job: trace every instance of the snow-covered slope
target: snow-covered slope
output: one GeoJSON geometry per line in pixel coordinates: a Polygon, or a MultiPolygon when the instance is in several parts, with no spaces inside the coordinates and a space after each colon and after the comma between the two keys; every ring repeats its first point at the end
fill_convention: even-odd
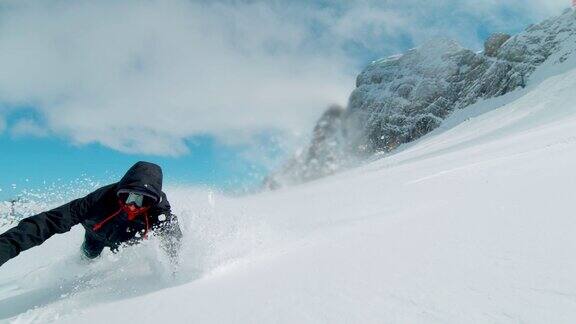
{"type": "Polygon", "coordinates": [[[576,197],[576,62],[574,55],[560,64],[545,65],[535,72],[527,88],[475,104],[450,116],[440,128],[384,159],[318,181],[242,198],[230,198],[206,191],[172,187],[168,193],[183,223],[186,237],[179,274],[175,278],[153,239],[141,246],[129,248],[116,255],[108,253],[95,263],[82,262],[78,249],[83,237],[81,228],[53,238],[41,246],[28,251],[0,268],[0,322],[27,323],[273,323],[574,323],[576,319],[576,220],[573,202],[576,197]]]}
{"type": "Polygon", "coordinates": [[[28,251],[0,268],[0,321],[19,323],[274,323],[573,323],[576,319],[576,234],[574,203],[576,194],[576,59],[572,58],[562,64],[542,68],[527,89],[476,104],[451,116],[444,126],[393,155],[358,168],[314,182],[243,198],[228,198],[201,190],[172,188],[168,191],[185,228],[186,240],[179,274],[173,279],[153,240],[86,265],[80,260],[78,250],[82,237],[81,229],[51,239],[44,245],[28,251]]]}

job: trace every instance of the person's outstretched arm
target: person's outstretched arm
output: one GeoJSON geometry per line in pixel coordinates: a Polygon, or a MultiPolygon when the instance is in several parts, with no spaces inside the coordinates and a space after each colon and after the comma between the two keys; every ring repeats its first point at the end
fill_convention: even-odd
{"type": "Polygon", "coordinates": [[[100,189],[83,198],[76,199],[71,202],[56,208],[21,220],[18,225],[12,228],[0,235],[0,266],[9,260],[15,257],[25,250],[41,244],[55,234],[68,232],[72,227],[82,221],[84,214],[96,197],[100,194],[102,189],[100,189]]]}

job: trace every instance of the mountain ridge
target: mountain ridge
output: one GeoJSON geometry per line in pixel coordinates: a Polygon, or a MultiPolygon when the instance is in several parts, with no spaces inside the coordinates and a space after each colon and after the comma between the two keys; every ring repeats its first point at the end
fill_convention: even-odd
{"type": "Polygon", "coordinates": [[[265,181],[265,187],[272,188],[313,180],[339,171],[379,153],[388,153],[407,143],[413,142],[437,128],[455,111],[464,109],[481,100],[498,97],[526,86],[534,72],[544,64],[560,64],[574,54],[571,44],[576,42],[576,13],[570,8],[560,15],[530,26],[515,36],[499,33],[491,34],[485,42],[483,51],[478,53],[463,47],[453,40],[445,38],[434,39],[405,53],[377,60],[368,65],[357,77],[356,87],[350,96],[348,104],[336,118],[330,118],[332,107],[319,119],[311,141],[305,149],[295,155],[280,169],[271,174],[265,181]],[[318,137],[318,127],[327,130],[318,137]],[[325,152],[324,156],[317,155],[318,151],[325,152]],[[326,125],[327,120],[335,125],[326,125]]]}

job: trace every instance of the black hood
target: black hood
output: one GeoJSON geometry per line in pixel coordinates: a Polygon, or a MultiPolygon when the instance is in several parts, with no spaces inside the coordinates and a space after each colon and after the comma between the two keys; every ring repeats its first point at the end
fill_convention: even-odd
{"type": "Polygon", "coordinates": [[[160,201],[162,194],[162,184],[163,176],[161,167],[153,163],[141,161],[135,164],[128,170],[124,176],[118,183],[117,191],[124,190],[138,191],[152,196],[156,198],[156,201],[160,201]]]}

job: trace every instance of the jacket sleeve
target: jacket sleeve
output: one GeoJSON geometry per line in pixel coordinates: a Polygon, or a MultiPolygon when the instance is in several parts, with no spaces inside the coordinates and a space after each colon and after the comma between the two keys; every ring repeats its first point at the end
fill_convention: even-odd
{"type": "Polygon", "coordinates": [[[176,265],[178,262],[180,248],[183,235],[176,215],[172,214],[170,205],[164,193],[162,195],[162,200],[158,205],[153,212],[157,215],[163,215],[163,217],[157,219],[163,219],[154,227],[154,231],[159,237],[161,247],[167,255],[172,263],[176,265]]]}
{"type": "Polygon", "coordinates": [[[70,231],[71,227],[79,223],[90,203],[90,195],[76,200],[56,208],[21,220],[18,225],[12,228],[0,235],[0,266],[23,251],[41,244],[55,234],[70,231]]]}

